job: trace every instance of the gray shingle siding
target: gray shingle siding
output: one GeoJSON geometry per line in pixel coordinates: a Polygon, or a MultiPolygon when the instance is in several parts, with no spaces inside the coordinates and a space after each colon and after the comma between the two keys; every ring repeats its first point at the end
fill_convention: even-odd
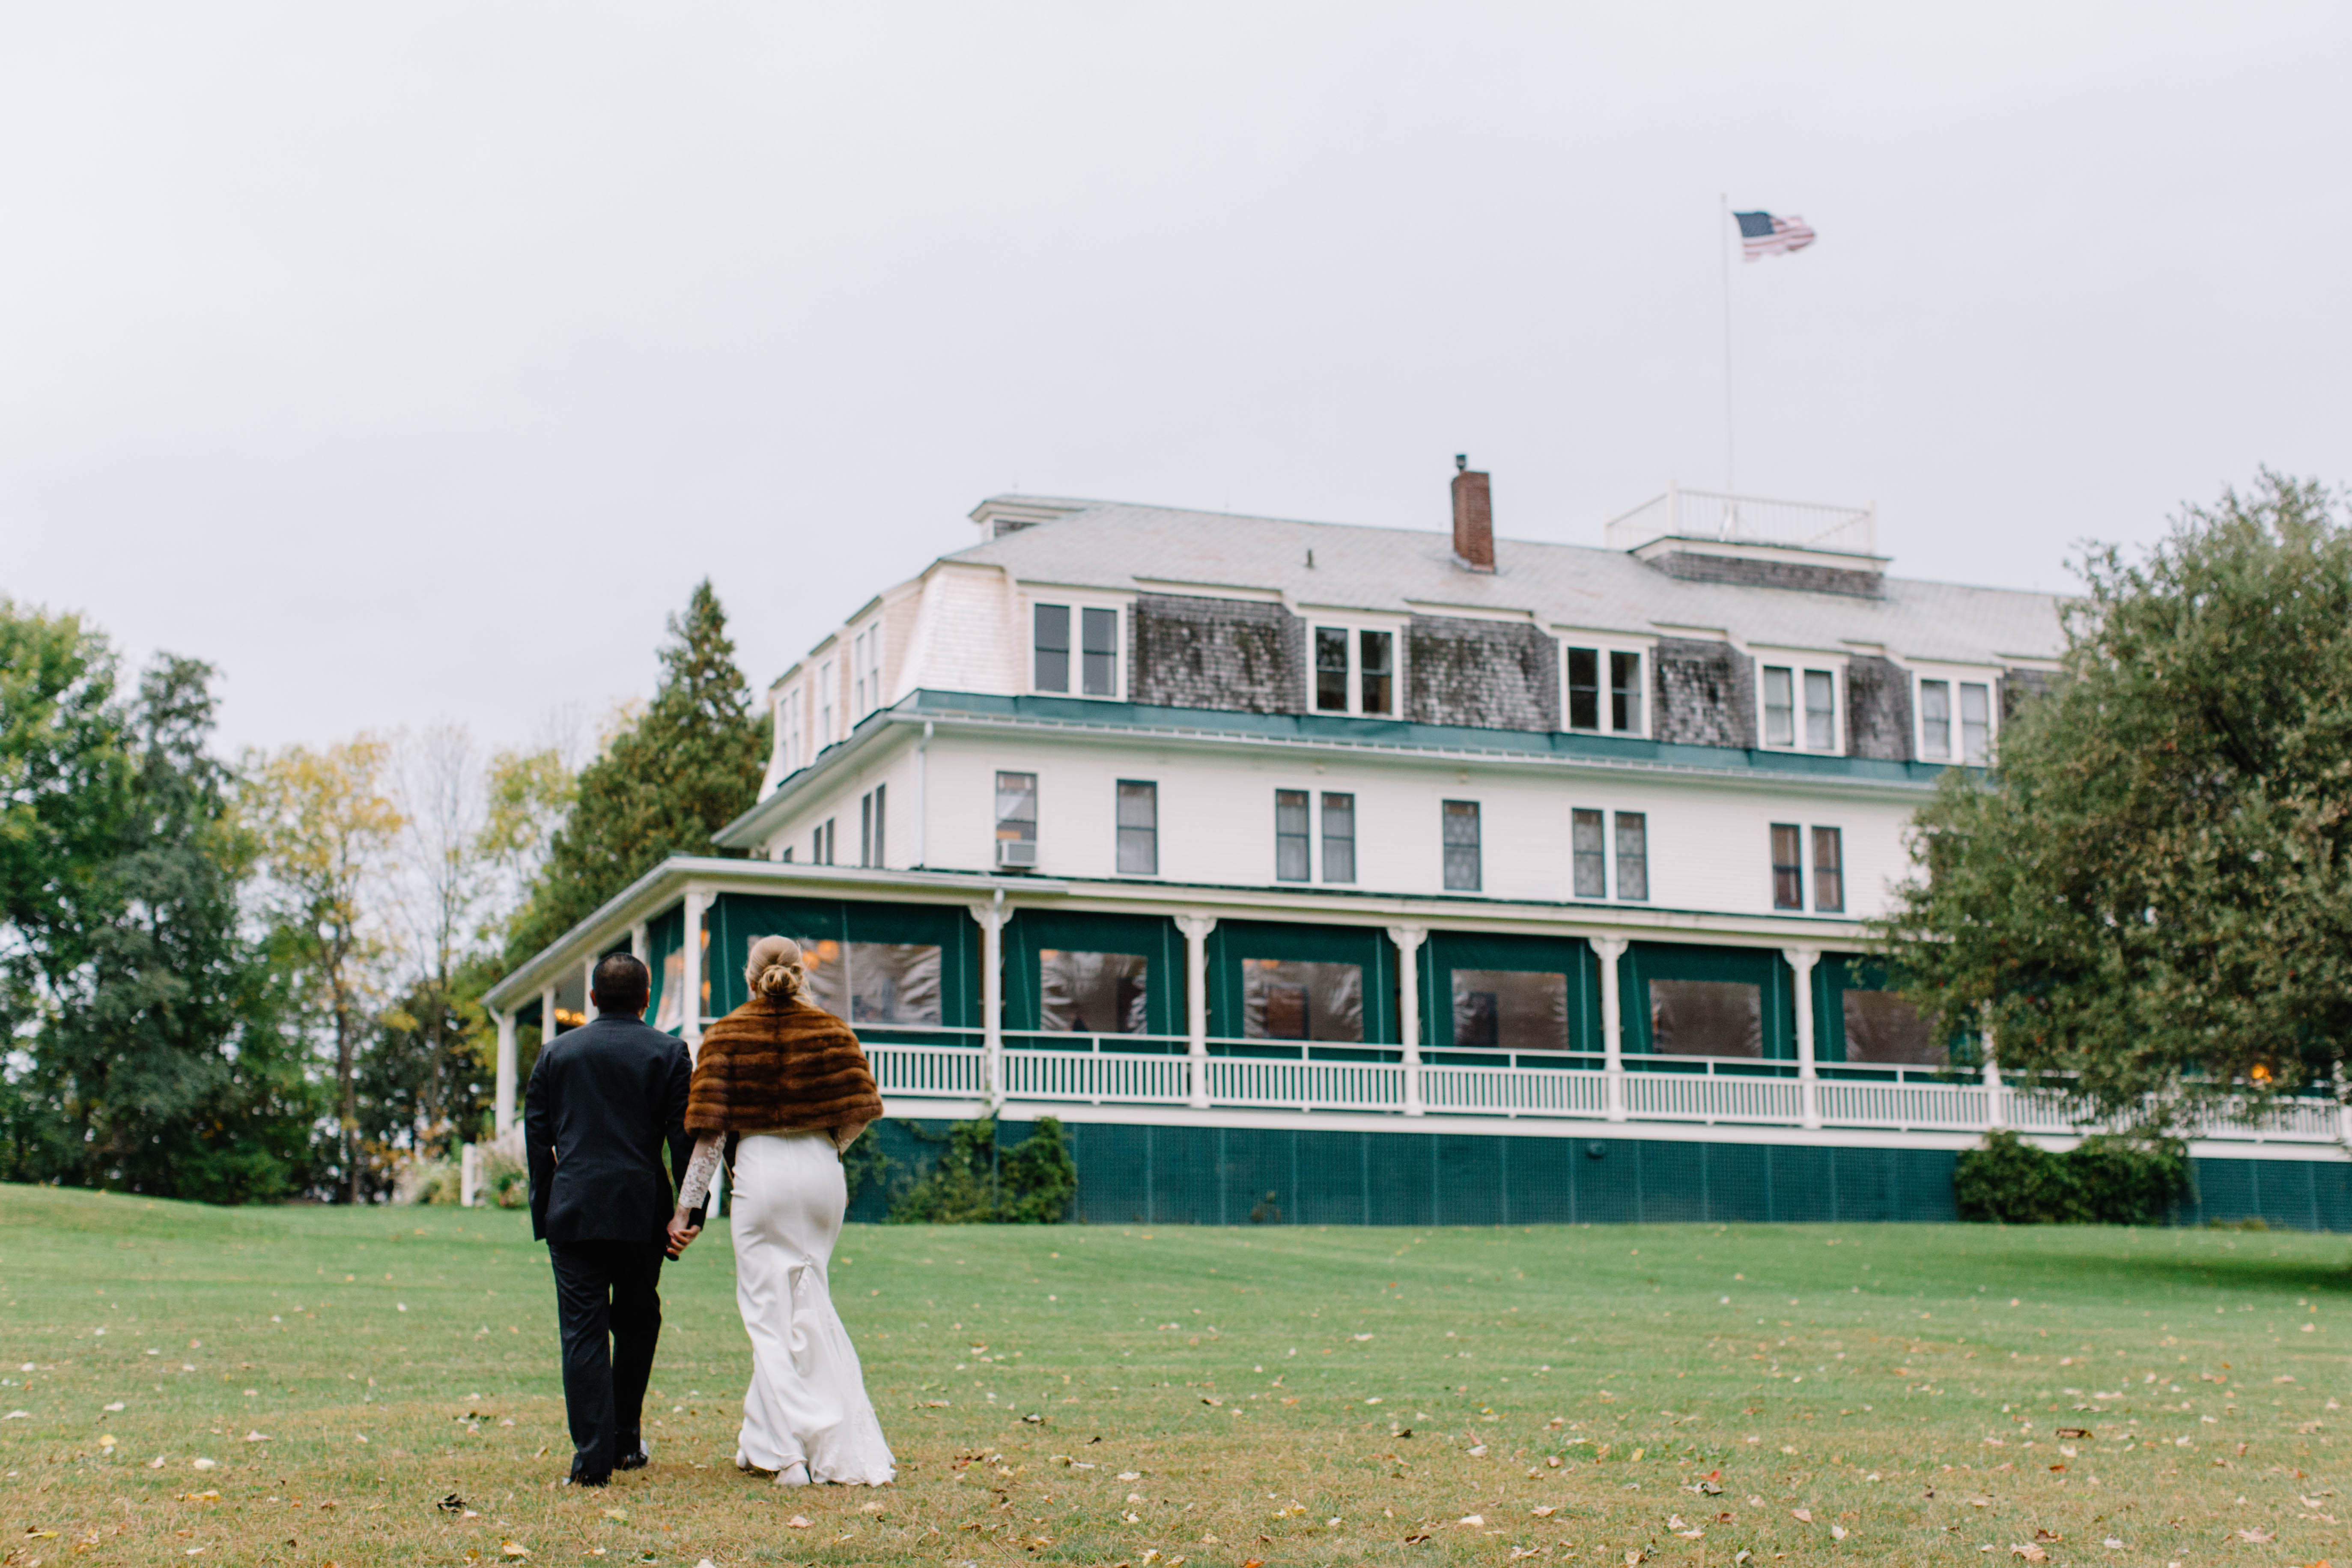
{"type": "Polygon", "coordinates": [[[1688,581],[1836,594],[1875,598],[1884,595],[1884,575],[1878,571],[1819,566],[1807,563],[1755,560],[1677,551],[1651,560],[1648,564],[1668,575],[1688,581]]]}
{"type": "Polygon", "coordinates": [[[1853,755],[1891,761],[1912,761],[1913,713],[1909,676],[1901,668],[1885,658],[1857,658],[1849,661],[1846,672],[1847,711],[1849,722],[1848,752],[1853,755]]]}
{"type": "Polygon", "coordinates": [[[2059,679],[2058,675],[2043,670],[2011,667],[2006,669],[2000,686],[2001,718],[2004,723],[2015,716],[2021,705],[2030,700],[2048,695],[2059,679]]]}
{"type": "Polygon", "coordinates": [[[1129,694],[1134,701],[1155,705],[1207,708],[1254,713],[1297,713],[1306,710],[1306,624],[1277,605],[1253,601],[1141,594],[1133,601],[1129,694]]]}
{"type": "Polygon", "coordinates": [[[1748,749],[1756,744],[1756,719],[1752,662],[1724,643],[1700,639],[1660,638],[1654,652],[1653,737],[1662,742],[1748,749]]]}
{"type": "Polygon", "coordinates": [[[1413,721],[1493,729],[1549,731],[1561,728],[1559,654],[1555,640],[1532,626],[1455,617],[1413,616],[1408,635],[1406,718],[1413,721]]]}

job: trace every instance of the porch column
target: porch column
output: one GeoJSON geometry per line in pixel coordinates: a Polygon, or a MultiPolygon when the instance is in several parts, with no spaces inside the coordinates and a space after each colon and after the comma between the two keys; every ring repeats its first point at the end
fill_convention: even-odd
{"type": "Polygon", "coordinates": [[[497,1044],[494,1134],[502,1136],[509,1131],[515,1121],[518,1056],[516,1015],[509,1010],[497,1014],[497,1044]]]}
{"type": "Polygon", "coordinates": [[[1995,1037],[1988,1016],[1982,1025],[1982,1080],[1986,1090],[1987,1125],[1990,1130],[2002,1130],[2008,1123],[2007,1093],[1997,1067],[1995,1037]]]}
{"type": "Polygon", "coordinates": [[[1422,1078],[1420,998],[1418,986],[1417,954],[1427,934],[1424,929],[1412,926],[1388,927],[1388,936],[1396,947],[1400,970],[1400,1033],[1402,1048],[1403,1113],[1409,1117],[1424,1114],[1422,1078]]]}
{"type": "Polygon", "coordinates": [[[982,1034],[983,1061],[982,1089],[990,1115],[993,1115],[1005,1100],[1002,1002],[1002,929],[1006,915],[1003,889],[999,888],[989,903],[970,905],[971,911],[982,927],[982,1034]]]}
{"type": "Polygon", "coordinates": [[[541,1046],[542,1050],[554,1042],[558,1030],[556,995],[556,988],[551,984],[543,990],[541,996],[541,1046]]]}
{"type": "Polygon", "coordinates": [[[600,1015],[593,1001],[593,975],[598,958],[593,954],[583,960],[582,972],[583,1005],[583,1016],[592,1019],[600,1015]]]}
{"type": "Polygon", "coordinates": [[[1207,1036],[1208,1032],[1206,938],[1216,923],[1214,917],[1191,914],[1176,916],[1176,924],[1186,939],[1186,969],[1187,1031],[1190,1089],[1188,1102],[1192,1109],[1206,1110],[1209,1104],[1207,1036]]]}
{"type": "Polygon", "coordinates": [[[1821,956],[1818,951],[1808,948],[1789,948],[1782,954],[1795,976],[1795,1013],[1799,1069],[1801,1126],[1809,1130],[1822,1127],[1818,1089],[1815,1021],[1811,976],[1821,956]]]}
{"type": "Polygon", "coordinates": [[[698,1058],[702,1029],[702,1005],[701,992],[703,926],[706,900],[704,893],[688,889],[682,899],[683,937],[680,952],[682,1000],[681,1016],[681,1037],[688,1046],[691,1058],[698,1058]]]}
{"type": "Polygon", "coordinates": [[[1607,1120],[1623,1122],[1627,1116],[1622,1040],[1622,1005],[1618,962],[1630,946],[1626,938],[1589,938],[1600,962],[1601,981],[1602,1039],[1604,1054],[1604,1079],[1607,1120]]]}
{"type": "Polygon", "coordinates": [[[649,963],[650,946],[648,924],[641,921],[631,928],[630,952],[641,963],[649,963]]]}

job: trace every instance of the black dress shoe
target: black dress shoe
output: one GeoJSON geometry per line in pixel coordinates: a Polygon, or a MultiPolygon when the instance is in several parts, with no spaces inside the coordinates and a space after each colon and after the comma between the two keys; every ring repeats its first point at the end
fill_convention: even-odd
{"type": "Polygon", "coordinates": [[[641,1441],[616,1458],[614,1468],[625,1471],[646,1468],[650,1461],[650,1447],[641,1441]]]}
{"type": "Polygon", "coordinates": [[[609,1475],[593,1478],[573,1474],[566,1478],[562,1484],[569,1486],[602,1488],[609,1483],[609,1475]]]}

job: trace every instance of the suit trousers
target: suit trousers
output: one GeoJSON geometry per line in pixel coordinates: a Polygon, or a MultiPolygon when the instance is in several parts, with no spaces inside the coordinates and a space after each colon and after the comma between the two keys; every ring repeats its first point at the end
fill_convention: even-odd
{"type": "Polygon", "coordinates": [[[607,1482],[617,1458],[635,1452],[640,1440],[643,1404],[662,1321],[656,1285],[666,1252],[659,1244],[605,1240],[549,1245],[558,1296],[562,1374],[569,1428],[575,1450],[570,1476],[574,1482],[597,1486],[607,1482]]]}

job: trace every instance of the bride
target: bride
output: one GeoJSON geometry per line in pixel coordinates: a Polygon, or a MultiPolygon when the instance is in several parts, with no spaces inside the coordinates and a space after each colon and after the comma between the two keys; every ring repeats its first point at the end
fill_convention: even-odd
{"type": "Polygon", "coordinates": [[[745,1471],[772,1472],[779,1486],[824,1482],[878,1485],[893,1480],[896,1465],[863,1384],[861,1364],[829,1297],[825,1268],[844,1220],[846,1194],[839,1153],[883,1112],[875,1080],[849,1026],[809,1003],[800,949],[789,939],[770,935],[752,944],[746,973],[751,997],[704,1033],[691,1082],[686,1126],[698,1139],[670,1228],[674,1248],[690,1242],[723,1147],[730,1163],[739,1306],[754,1353],[736,1462],[745,1471]]]}

